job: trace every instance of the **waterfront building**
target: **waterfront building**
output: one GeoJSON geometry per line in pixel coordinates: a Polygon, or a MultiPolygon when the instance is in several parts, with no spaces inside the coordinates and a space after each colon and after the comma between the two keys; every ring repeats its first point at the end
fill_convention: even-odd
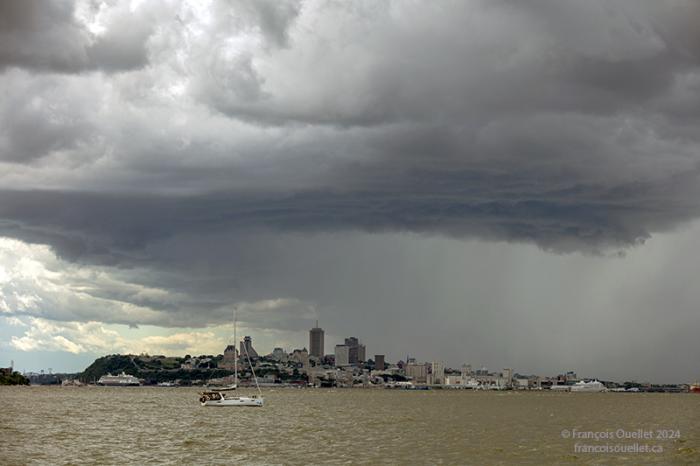
{"type": "Polygon", "coordinates": [[[416,383],[426,383],[428,373],[426,364],[412,362],[405,365],[405,371],[406,377],[410,378],[416,383]]]}
{"type": "Polygon", "coordinates": [[[318,321],[316,321],[316,326],[309,331],[309,353],[310,355],[320,359],[324,356],[324,330],[318,327],[318,321]]]}
{"type": "Polygon", "coordinates": [[[517,389],[528,389],[530,385],[530,383],[529,379],[525,378],[516,378],[515,381],[514,387],[517,389]]]}
{"type": "Polygon", "coordinates": [[[513,369],[511,368],[504,368],[502,373],[502,377],[504,380],[505,386],[508,387],[512,386],[513,378],[513,369]]]}
{"type": "Polygon", "coordinates": [[[449,375],[445,377],[445,385],[451,385],[449,386],[456,385],[462,385],[463,381],[463,377],[461,375],[459,376],[453,375],[449,375]]]}
{"type": "Polygon", "coordinates": [[[445,379],[444,368],[444,363],[434,361],[431,365],[431,383],[440,385],[444,383],[445,379]]]}
{"type": "Polygon", "coordinates": [[[374,359],[375,363],[375,370],[377,370],[381,371],[385,369],[385,356],[383,355],[375,355],[374,359]]]}
{"type": "Polygon", "coordinates": [[[257,352],[254,349],[252,345],[252,338],[249,336],[245,336],[243,341],[240,342],[240,356],[245,358],[246,352],[250,359],[256,359],[259,357],[257,352]]]}
{"type": "Polygon", "coordinates": [[[346,345],[335,345],[335,366],[339,367],[350,366],[350,347],[346,345]]]}
{"type": "Polygon", "coordinates": [[[471,365],[467,364],[463,364],[461,370],[461,376],[465,379],[472,375],[472,372],[471,365]]]}

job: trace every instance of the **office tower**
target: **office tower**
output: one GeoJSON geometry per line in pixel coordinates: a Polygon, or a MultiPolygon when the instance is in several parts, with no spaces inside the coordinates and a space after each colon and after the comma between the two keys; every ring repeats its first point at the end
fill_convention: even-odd
{"type": "Polygon", "coordinates": [[[359,342],[358,338],[354,337],[350,337],[345,339],[345,346],[348,346],[349,350],[349,363],[352,365],[356,365],[365,361],[366,361],[366,349],[365,345],[359,342]]]}
{"type": "Polygon", "coordinates": [[[335,366],[339,367],[350,366],[350,347],[346,345],[335,345],[335,366]]]}
{"type": "Polygon", "coordinates": [[[385,369],[385,356],[383,355],[375,355],[375,360],[374,358],[375,364],[375,370],[377,370],[381,371],[385,369]]]}
{"type": "Polygon", "coordinates": [[[432,383],[435,384],[440,384],[438,385],[444,384],[444,364],[441,362],[432,362],[431,372],[432,378],[432,383]]]}
{"type": "Polygon", "coordinates": [[[310,356],[314,356],[320,359],[324,356],[324,330],[318,327],[318,321],[316,321],[316,326],[310,330],[309,335],[309,340],[310,356]]]}

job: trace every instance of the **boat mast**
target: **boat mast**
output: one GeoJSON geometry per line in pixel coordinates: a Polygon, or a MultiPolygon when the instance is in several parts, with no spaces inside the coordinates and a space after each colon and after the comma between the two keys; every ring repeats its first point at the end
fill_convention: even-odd
{"type": "Polygon", "coordinates": [[[238,308],[234,307],[234,361],[234,385],[238,386],[237,385],[237,369],[238,353],[238,349],[236,348],[237,342],[237,332],[236,334],[237,326],[237,309],[238,308]]]}
{"type": "Polygon", "coordinates": [[[245,345],[244,344],[243,348],[245,352],[247,360],[251,368],[251,372],[253,376],[256,386],[259,395],[262,395],[254,369],[253,365],[248,352],[247,350],[247,346],[245,345]]]}

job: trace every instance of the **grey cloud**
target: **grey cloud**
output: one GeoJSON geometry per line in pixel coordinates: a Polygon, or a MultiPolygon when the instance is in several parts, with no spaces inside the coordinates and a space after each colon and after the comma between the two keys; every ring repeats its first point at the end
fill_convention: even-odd
{"type": "Polygon", "coordinates": [[[574,112],[606,114],[641,105],[665,93],[680,74],[696,72],[699,46],[692,18],[698,16],[698,4],[680,0],[662,8],[653,2],[492,2],[487,8],[475,1],[456,5],[435,5],[429,11],[418,5],[357,3],[351,7],[341,4],[326,4],[299,20],[305,27],[297,29],[293,47],[262,53],[257,70],[265,99],[249,101],[229,97],[232,88],[202,81],[196,92],[206,102],[228,115],[266,124],[380,125],[405,121],[482,121],[501,116],[539,112],[574,112]]]}
{"type": "Polygon", "coordinates": [[[111,19],[106,33],[96,38],[75,18],[75,3],[70,0],[61,0],[47,3],[40,0],[9,0],[0,3],[0,68],[17,67],[41,71],[64,73],[76,73],[87,70],[127,70],[143,67],[147,62],[146,40],[151,32],[151,27],[141,19],[127,13],[117,14],[111,19]]]}
{"type": "MultiPolygon", "coordinates": [[[[13,91],[0,98],[0,160],[18,163],[30,163],[49,155],[77,148],[79,145],[93,142],[96,136],[94,122],[96,115],[94,110],[96,103],[91,97],[87,97],[90,87],[84,83],[79,87],[72,82],[62,77],[44,77],[33,80],[27,80],[27,74],[16,70],[6,73],[5,82],[13,91]]],[[[74,156],[69,164],[79,164],[80,160],[74,156]]]]}
{"type": "Polygon", "coordinates": [[[234,13],[243,13],[250,18],[250,22],[257,25],[272,44],[278,47],[283,47],[288,45],[289,35],[289,31],[300,12],[302,2],[298,0],[287,0],[283,1],[267,0],[241,0],[228,5],[234,13]]]}
{"type": "MultiPolygon", "coordinates": [[[[140,283],[173,293],[175,300],[102,281],[89,291],[93,296],[150,308],[155,314],[110,316],[109,321],[133,324],[191,325],[226,321],[229,304],[281,298],[295,300],[289,311],[305,318],[318,308],[334,326],[352,328],[352,315],[371,320],[372,298],[390,310],[380,324],[402,326],[401,315],[426,324],[417,308],[437,303],[460,315],[460,303],[420,299],[421,284],[432,280],[428,270],[408,278],[417,291],[400,294],[401,280],[388,263],[411,269],[411,251],[420,240],[446,242],[454,252],[477,238],[490,254],[474,253],[479,261],[500,261],[487,242],[509,242],[559,252],[587,263],[577,253],[638,252],[637,246],[699,217],[700,110],[700,52],[697,2],[504,1],[420,4],[401,2],[306,3],[216,2],[213,11],[156,6],[140,11],[138,20],[118,8],[108,11],[106,33],[91,38],[76,21],[71,4],[58,2],[40,10],[7,2],[15,19],[3,24],[0,54],[4,92],[0,97],[0,235],[51,245],[62,258],[78,264],[99,264],[123,274],[125,283],[140,283]],[[95,69],[129,73],[69,73],[95,69]],[[364,285],[372,290],[368,297],[359,296],[364,285]]],[[[497,331],[518,300],[497,304],[481,295],[480,308],[468,311],[490,331],[497,331]]],[[[553,305],[540,315],[535,305],[526,311],[561,330],[566,316],[553,305]]],[[[283,312],[259,318],[265,325],[296,326],[283,312]]],[[[534,323],[509,315],[543,339],[534,323]]],[[[580,322],[593,326],[579,304],[580,322]]],[[[408,339],[421,337],[407,324],[408,339]]],[[[457,276],[464,271],[455,263],[449,271],[457,276]]],[[[482,345],[477,329],[468,334],[482,345]]]]}

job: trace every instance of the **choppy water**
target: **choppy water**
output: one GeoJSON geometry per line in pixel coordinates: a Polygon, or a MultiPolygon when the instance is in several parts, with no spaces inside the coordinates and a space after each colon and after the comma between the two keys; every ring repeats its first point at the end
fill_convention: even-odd
{"type": "Polygon", "coordinates": [[[196,388],[0,387],[0,464],[416,464],[700,464],[700,396],[691,394],[585,394],[534,392],[399,391],[379,390],[274,389],[265,391],[265,408],[204,408],[198,405],[196,388]],[[663,452],[614,454],[573,452],[575,442],[598,445],[607,441],[566,439],[560,434],[564,431],[627,431],[667,429],[680,431],[680,439],[654,440],[617,440],[609,443],[662,445],[663,452]]]}

